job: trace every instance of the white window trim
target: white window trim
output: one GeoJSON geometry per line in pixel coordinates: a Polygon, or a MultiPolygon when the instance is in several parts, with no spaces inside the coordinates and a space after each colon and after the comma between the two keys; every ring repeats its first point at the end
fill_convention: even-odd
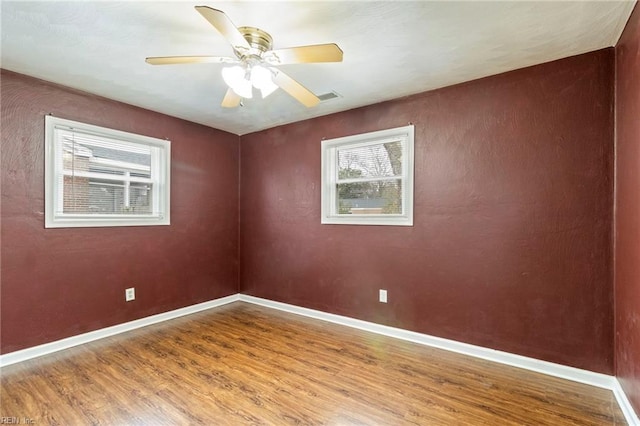
{"type": "Polygon", "coordinates": [[[64,119],[47,115],[45,119],[45,228],[88,227],[147,226],[158,225],[170,225],[170,164],[171,154],[169,141],[64,119]],[[58,165],[62,164],[55,150],[56,130],[75,131],[79,133],[92,135],[136,144],[156,147],[160,148],[160,155],[152,156],[154,163],[151,167],[152,173],[159,175],[152,175],[151,179],[131,177],[130,180],[144,182],[150,180],[157,184],[157,196],[153,197],[154,213],[147,215],[55,213],[60,210],[57,203],[62,201],[63,188],[58,185],[56,177],[63,172],[58,165]]]}
{"type": "Polygon", "coordinates": [[[413,226],[414,166],[414,126],[410,125],[401,127],[321,141],[321,224],[377,225],[413,226]],[[403,146],[403,166],[402,170],[403,192],[402,196],[403,208],[403,214],[361,214],[336,214],[337,209],[336,202],[336,175],[337,159],[336,148],[346,146],[355,147],[377,143],[375,144],[401,139],[406,142],[403,146]]]}

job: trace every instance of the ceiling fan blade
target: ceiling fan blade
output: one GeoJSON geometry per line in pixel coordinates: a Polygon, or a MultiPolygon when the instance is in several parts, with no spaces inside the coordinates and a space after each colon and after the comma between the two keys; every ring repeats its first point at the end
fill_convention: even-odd
{"type": "Polygon", "coordinates": [[[221,104],[222,107],[229,108],[234,108],[240,105],[241,101],[242,98],[238,95],[230,88],[229,88],[226,93],[221,104]]]}
{"type": "Polygon", "coordinates": [[[145,59],[146,62],[153,65],[185,64],[194,63],[237,63],[237,60],[229,57],[207,56],[169,56],[167,57],[149,57],[145,59]]]}
{"type": "Polygon", "coordinates": [[[307,89],[295,80],[281,71],[274,68],[271,69],[274,71],[273,82],[290,95],[307,107],[312,107],[316,105],[320,102],[320,99],[307,89]]]}
{"type": "Polygon", "coordinates": [[[205,6],[196,6],[195,9],[213,26],[227,39],[234,49],[239,50],[250,50],[250,45],[237,28],[224,12],[205,6]]]}
{"type": "Polygon", "coordinates": [[[311,45],[273,50],[265,53],[264,57],[267,62],[273,65],[304,63],[333,62],[342,62],[343,58],[343,51],[334,43],[329,44],[311,45]]]}

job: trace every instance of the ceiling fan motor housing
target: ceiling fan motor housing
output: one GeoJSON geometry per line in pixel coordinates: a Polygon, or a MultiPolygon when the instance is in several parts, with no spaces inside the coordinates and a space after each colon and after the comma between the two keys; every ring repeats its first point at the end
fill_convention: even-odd
{"type": "Polygon", "coordinates": [[[272,37],[266,32],[258,28],[242,26],[238,28],[238,30],[250,45],[251,49],[247,52],[242,52],[235,50],[236,55],[241,59],[244,59],[248,57],[255,56],[261,58],[264,53],[272,49],[273,41],[272,37]]]}

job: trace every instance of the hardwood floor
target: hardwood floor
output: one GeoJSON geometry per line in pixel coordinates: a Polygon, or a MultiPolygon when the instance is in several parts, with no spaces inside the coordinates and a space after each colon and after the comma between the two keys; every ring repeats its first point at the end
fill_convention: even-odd
{"type": "Polygon", "coordinates": [[[233,304],[123,334],[4,368],[1,372],[0,417],[31,418],[38,425],[233,425],[256,424],[281,425],[291,424],[366,425],[626,425],[612,392],[523,370],[248,304],[238,302],[233,304]]]}

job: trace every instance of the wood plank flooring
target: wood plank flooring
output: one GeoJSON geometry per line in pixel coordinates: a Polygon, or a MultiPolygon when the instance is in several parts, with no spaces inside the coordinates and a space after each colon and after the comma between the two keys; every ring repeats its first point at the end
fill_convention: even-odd
{"type": "Polygon", "coordinates": [[[37,425],[431,425],[626,425],[612,392],[498,364],[248,304],[238,302],[229,305],[130,332],[1,369],[0,417],[30,418],[37,425]]]}

